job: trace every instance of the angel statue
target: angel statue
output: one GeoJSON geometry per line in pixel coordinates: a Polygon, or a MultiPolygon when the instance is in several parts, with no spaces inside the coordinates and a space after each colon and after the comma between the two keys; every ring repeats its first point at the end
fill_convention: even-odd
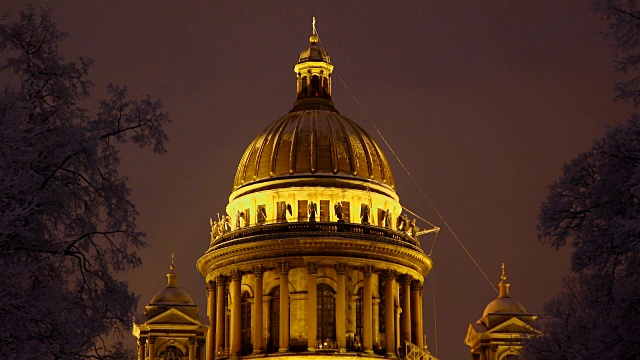
{"type": "Polygon", "coordinates": [[[288,222],[287,219],[287,211],[291,217],[292,213],[292,210],[291,205],[286,203],[287,202],[281,202],[280,215],[281,216],[280,221],[285,223],[288,222]]]}
{"type": "Polygon", "coordinates": [[[370,209],[369,205],[365,204],[361,204],[360,218],[362,224],[369,224],[370,210],[370,209]]]}
{"type": "Polygon", "coordinates": [[[311,222],[315,222],[316,220],[317,209],[317,205],[315,202],[311,201],[309,203],[308,213],[309,215],[309,221],[311,222]]]}
{"type": "Polygon", "coordinates": [[[396,228],[398,231],[402,231],[406,232],[407,231],[409,226],[409,222],[408,218],[406,214],[401,214],[397,219],[396,224],[396,228]]]}
{"type": "Polygon", "coordinates": [[[334,208],[335,214],[338,220],[336,221],[339,222],[344,222],[343,217],[343,210],[342,205],[340,201],[338,201],[334,206],[334,208]]]}

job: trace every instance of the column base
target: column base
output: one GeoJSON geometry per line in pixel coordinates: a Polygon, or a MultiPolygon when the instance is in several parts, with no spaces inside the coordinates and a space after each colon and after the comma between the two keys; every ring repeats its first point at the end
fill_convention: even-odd
{"type": "Polygon", "coordinates": [[[284,353],[289,352],[289,349],[285,348],[281,348],[277,351],[280,353],[284,353]]]}
{"type": "Polygon", "coordinates": [[[311,352],[315,352],[316,349],[314,348],[307,348],[307,351],[311,352]]]}
{"type": "Polygon", "coordinates": [[[373,350],[365,350],[364,353],[369,354],[374,354],[373,350]]]}
{"type": "Polygon", "coordinates": [[[253,349],[252,354],[257,355],[257,354],[261,354],[263,352],[260,350],[254,350],[253,349]]]}

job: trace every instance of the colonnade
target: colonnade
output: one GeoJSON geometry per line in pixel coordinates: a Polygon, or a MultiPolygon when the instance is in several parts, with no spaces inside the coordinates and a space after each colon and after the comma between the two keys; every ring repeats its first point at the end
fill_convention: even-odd
{"type": "MultiPolygon", "coordinates": [[[[388,357],[397,357],[397,349],[407,340],[423,349],[422,283],[405,274],[400,274],[388,269],[376,269],[370,264],[358,268],[362,275],[362,333],[363,337],[360,351],[370,354],[374,354],[374,346],[379,345],[380,305],[381,299],[374,297],[372,279],[372,275],[377,273],[382,280],[383,288],[379,291],[384,294],[384,319],[385,323],[384,352],[388,357]],[[395,293],[397,288],[401,294],[395,293]]],[[[207,285],[207,302],[208,315],[211,326],[207,338],[207,360],[212,360],[217,357],[236,356],[241,355],[241,296],[242,272],[234,269],[229,276],[219,276],[207,285]],[[227,317],[225,297],[227,281],[229,281],[230,307],[230,324],[225,324],[227,317]]],[[[280,262],[275,269],[267,269],[260,264],[245,272],[253,274],[253,297],[251,339],[253,346],[253,354],[264,353],[263,314],[264,285],[263,278],[266,271],[278,271],[280,292],[279,311],[279,341],[278,352],[288,352],[290,336],[289,323],[290,310],[289,297],[289,273],[292,268],[289,262],[280,262]]],[[[335,321],[337,351],[347,352],[347,263],[338,263],[333,266],[336,272],[335,321]]],[[[316,351],[318,312],[317,301],[318,263],[310,262],[306,264],[307,274],[305,278],[307,294],[306,304],[307,342],[307,351],[316,351]]]]}

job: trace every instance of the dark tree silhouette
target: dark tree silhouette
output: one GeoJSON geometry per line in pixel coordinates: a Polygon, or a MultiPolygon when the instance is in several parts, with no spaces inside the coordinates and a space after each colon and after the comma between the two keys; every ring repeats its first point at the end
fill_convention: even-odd
{"type": "Polygon", "coordinates": [[[118,334],[129,328],[138,298],[128,290],[128,285],[115,277],[116,273],[138,267],[141,261],[135,250],[145,245],[144,236],[136,227],[136,208],[129,198],[131,190],[127,187],[126,178],[118,173],[120,156],[117,145],[131,141],[141,148],[150,147],[158,154],[164,153],[167,137],[162,126],[170,120],[158,99],[128,99],[126,87],[107,86],[108,99],[100,101],[94,114],[80,105],[88,102],[92,83],[87,77],[91,61],[83,57],[68,63],[58,51],[58,44],[68,36],[58,30],[49,10],[28,7],[13,24],[6,17],[0,20],[0,51],[5,61],[0,68],[0,77],[7,86],[0,91],[0,267],[2,274],[0,278],[0,353],[8,359],[51,359],[120,358],[128,355],[118,343],[118,334]]]}
{"type": "MultiPolygon", "coordinates": [[[[571,274],[567,277],[560,293],[545,305],[545,318],[541,323],[541,335],[526,343],[527,359],[640,359],[640,117],[635,113],[628,122],[611,127],[604,137],[595,141],[593,147],[565,166],[562,176],[550,186],[548,196],[542,205],[538,226],[538,236],[541,241],[556,248],[571,245],[571,274]]],[[[640,10],[635,1],[598,0],[594,2],[594,8],[608,24],[606,37],[610,39],[616,56],[615,70],[628,78],[616,84],[616,99],[631,102],[637,108],[640,102],[640,10]]]]}

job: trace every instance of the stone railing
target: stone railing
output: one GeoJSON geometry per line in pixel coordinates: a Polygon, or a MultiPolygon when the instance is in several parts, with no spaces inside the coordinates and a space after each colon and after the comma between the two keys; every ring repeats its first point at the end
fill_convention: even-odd
{"type": "Polygon", "coordinates": [[[439,359],[430,354],[428,350],[421,348],[411,342],[405,341],[404,354],[404,359],[411,360],[437,360],[439,359]]]}
{"type": "Polygon", "coordinates": [[[216,250],[231,246],[263,240],[308,237],[325,237],[336,236],[357,239],[361,239],[392,244],[409,248],[422,252],[419,242],[414,238],[401,231],[370,225],[351,223],[325,222],[286,222],[252,226],[241,229],[230,231],[214,239],[210,245],[209,251],[216,250]]]}

